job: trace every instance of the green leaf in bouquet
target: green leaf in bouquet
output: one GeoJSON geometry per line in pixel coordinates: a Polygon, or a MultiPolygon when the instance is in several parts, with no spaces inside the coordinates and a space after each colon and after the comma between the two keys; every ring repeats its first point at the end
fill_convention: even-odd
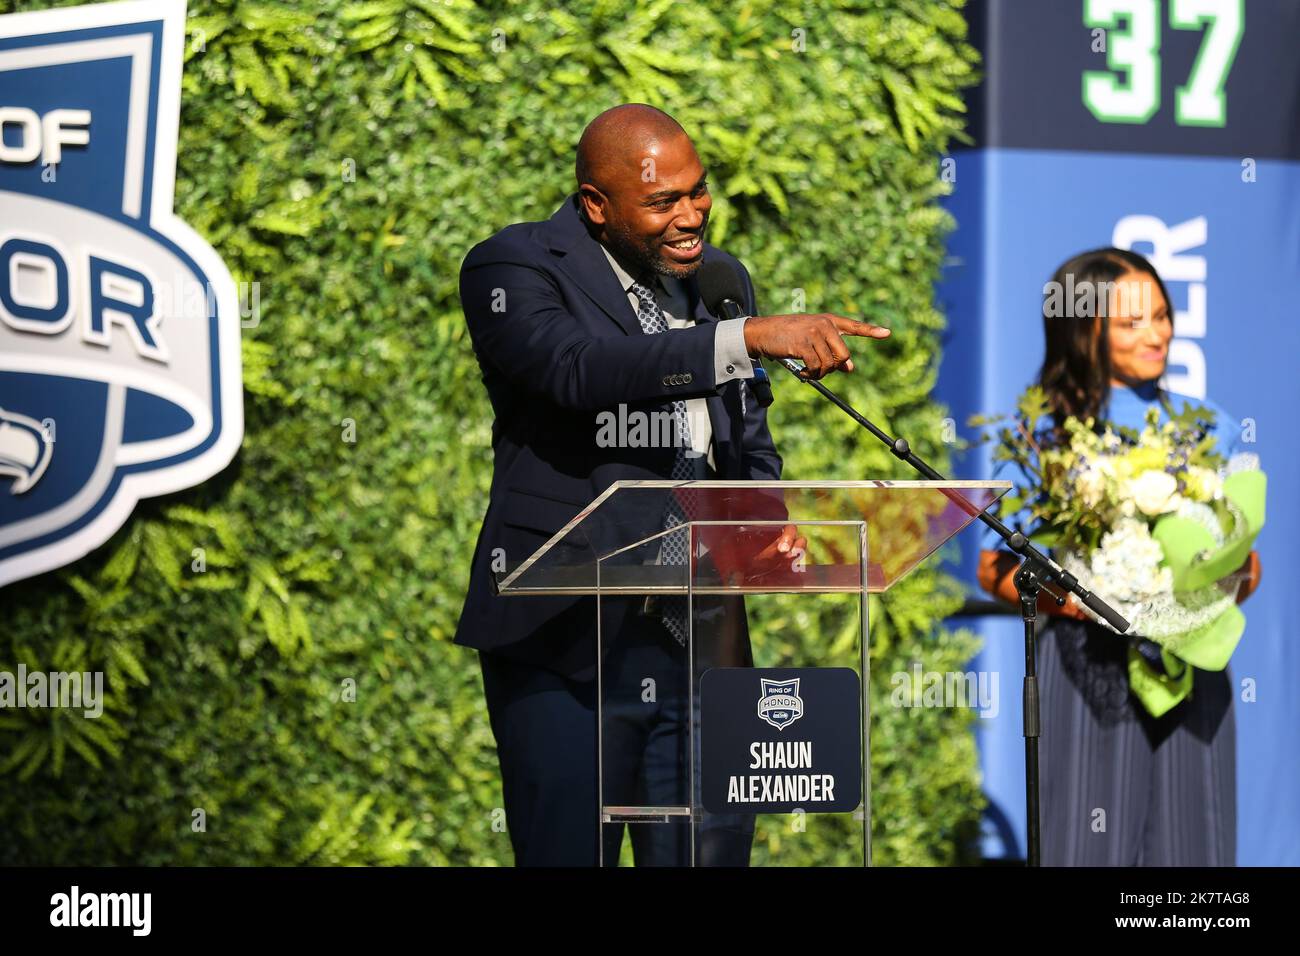
{"type": "Polygon", "coordinates": [[[1012,488],[1014,489],[998,501],[997,512],[1003,516],[1010,516],[1022,509],[1025,504],[1025,497],[1023,491],[1018,488],[1012,488]]]}
{"type": "Polygon", "coordinates": [[[1184,401],[1180,411],[1171,413],[1169,417],[1171,422],[1180,428],[1212,430],[1218,415],[1206,406],[1184,401]]]}
{"type": "Polygon", "coordinates": [[[1031,429],[1042,417],[1050,413],[1050,407],[1044,390],[1040,386],[1034,385],[1026,389],[1019,399],[1017,405],[1017,409],[1021,417],[1027,421],[1031,429]]]}
{"type": "Polygon", "coordinates": [[[1061,531],[1056,529],[1045,529],[1034,533],[1031,537],[1032,542],[1041,549],[1048,549],[1056,547],[1061,541],[1063,536],[1061,531]]]}
{"type": "Polygon", "coordinates": [[[1217,439],[1211,435],[1201,440],[1193,450],[1189,458],[1189,464],[1195,464],[1212,469],[1217,470],[1227,462],[1227,457],[1219,453],[1217,439]]]}
{"type": "Polygon", "coordinates": [[[1140,441],[1140,434],[1138,430],[1122,425],[1112,424],[1112,431],[1124,441],[1129,444],[1138,444],[1140,441]]]}

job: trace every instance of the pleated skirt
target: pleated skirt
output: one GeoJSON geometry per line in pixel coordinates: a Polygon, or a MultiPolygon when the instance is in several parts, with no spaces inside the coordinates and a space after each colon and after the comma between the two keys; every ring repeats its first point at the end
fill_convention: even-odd
{"type": "Polygon", "coordinates": [[[1159,719],[1151,716],[1129,690],[1126,639],[1091,623],[1053,617],[1040,628],[1038,645],[1042,722],[1040,749],[1042,813],[1042,861],[1045,866],[1233,866],[1236,861],[1236,748],[1232,682],[1228,672],[1195,671],[1191,696],[1159,719]]]}

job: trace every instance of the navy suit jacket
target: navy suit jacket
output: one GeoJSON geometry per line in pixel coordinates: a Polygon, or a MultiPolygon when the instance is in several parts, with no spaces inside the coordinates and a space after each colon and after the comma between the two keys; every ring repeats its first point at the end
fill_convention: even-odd
{"type": "MultiPolygon", "coordinates": [[[[714,341],[716,319],[703,306],[694,277],[684,281],[695,326],[647,336],[605,256],[580,217],[574,193],[548,221],[513,224],[471,249],[459,273],[461,302],[495,417],[492,434],[494,469],[489,503],[472,561],[469,587],[454,642],[527,660],[574,679],[591,679],[595,668],[595,598],[508,596],[495,594],[492,565],[495,549],[503,549],[510,569],[525,559],[617,479],[669,479],[673,462],[672,447],[600,447],[596,415],[602,411],[669,412],[673,400],[706,397],[719,479],[780,479],[782,464],[767,427],[766,414],[750,392],[742,404],[740,379],[715,386],[714,341]]],[[[706,243],[702,258],[726,261],[744,278],[748,314],[758,314],[750,278],[740,261],[706,243]]],[[[634,613],[632,602],[616,602],[625,606],[615,614],[634,613]]],[[[617,632],[619,623],[607,614],[604,624],[617,632]]]]}

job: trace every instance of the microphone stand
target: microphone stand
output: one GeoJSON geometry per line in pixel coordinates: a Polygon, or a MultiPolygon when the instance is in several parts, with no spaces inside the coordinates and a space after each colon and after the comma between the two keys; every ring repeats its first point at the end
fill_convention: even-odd
{"type": "MultiPolygon", "coordinates": [[[[967,513],[978,518],[1003,538],[1009,548],[1023,558],[1014,580],[1019,595],[1025,642],[1025,673],[1023,689],[1023,734],[1025,741],[1026,816],[1027,820],[1027,866],[1038,867],[1041,862],[1039,772],[1040,704],[1036,668],[1035,626],[1038,600],[1043,589],[1062,607],[1067,599],[1051,589],[1051,584],[1075,594],[1083,604],[1122,633],[1128,629],[1129,623],[1098,596],[1082,587],[1076,578],[1031,544],[1025,535],[1011,529],[952,489],[941,490],[967,513]]],[[[804,377],[802,364],[792,359],[781,359],[780,363],[803,382],[811,386],[886,445],[893,454],[927,479],[941,481],[947,479],[911,451],[907,439],[891,437],[817,380],[804,377]]]]}

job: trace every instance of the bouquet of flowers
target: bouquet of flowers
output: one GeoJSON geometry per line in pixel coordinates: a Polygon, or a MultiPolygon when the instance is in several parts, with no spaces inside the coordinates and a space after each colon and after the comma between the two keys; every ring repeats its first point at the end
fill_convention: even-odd
{"type": "Polygon", "coordinates": [[[1129,670],[1131,688],[1151,713],[1158,717],[1181,701],[1191,689],[1191,666],[1222,671],[1241,637],[1246,619],[1235,602],[1242,567],[1263,524],[1266,480],[1255,455],[1242,453],[1229,460],[1215,451],[1213,411],[1188,404],[1161,425],[1158,408],[1152,406],[1140,431],[1121,427],[1098,429],[1094,420],[1066,419],[1058,430],[1050,415],[1044,392],[1035,386],[1022,395],[1016,414],[1007,419],[978,420],[980,424],[1002,423],[993,459],[1016,464],[1027,480],[1003,500],[1003,514],[1025,507],[1033,520],[1024,530],[1087,588],[1098,593],[1130,622],[1130,632],[1159,646],[1159,668],[1130,641],[1129,670]]]}

